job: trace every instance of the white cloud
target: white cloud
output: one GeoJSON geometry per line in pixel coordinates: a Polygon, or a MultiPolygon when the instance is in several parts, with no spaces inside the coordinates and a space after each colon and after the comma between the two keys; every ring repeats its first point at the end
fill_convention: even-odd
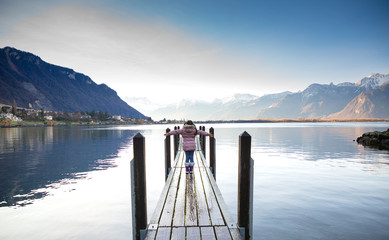
{"type": "Polygon", "coordinates": [[[196,98],[209,100],[249,89],[255,94],[254,88],[265,84],[259,70],[245,65],[241,59],[236,59],[221,48],[178,30],[165,23],[158,23],[139,20],[130,16],[116,16],[94,9],[72,5],[61,5],[26,19],[14,26],[10,34],[0,39],[2,44],[15,47],[41,56],[43,60],[54,64],[71,68],[89,76],[97,83],[104,83],[116,90],[121,97],[147,97],[155,101],[170,102],[185,98],[196,98]]]}

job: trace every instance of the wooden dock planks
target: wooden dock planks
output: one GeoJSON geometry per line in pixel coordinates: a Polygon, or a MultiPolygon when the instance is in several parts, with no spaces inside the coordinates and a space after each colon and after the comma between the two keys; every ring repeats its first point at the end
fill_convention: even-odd
{"type": "Polygon", "coordinates": [[[211,226],[210,216],[209,213],[208,206],[206,201],[206,197],[204,191],[203,185],[200,173],[200,168],[195,166],[194,171],[194,175],[196,191],[197,201],[198,225],[201,226],[211,226]]]}
{"type": "Polygon", "coordinates": [[[207,202],[209,215],[210,215],[211,223],[213,225],[223,226],[225,223],[221,213],[221,211],[217,202],[217,200],[213,191],[213,189],[207,175],[206,170],[201,160],[199,160],[199,153],[197,153],[197,162],[201,167],[199,168],[201,177],[202,178],[203,188],[207,202]]]}
{"type": "Polygon", "coordinates": [[[195,160],[195,165],[193,174],[186,174],[185,167],[185,154],[180,147],[167,181],[149,225],[145,239],[197,239],[241,239],[236,224],[231,224],[231,218],[225,209],[225,204],[217,187],[212,175],[205,163],[204,155],[199,151],[196,151],[194,156],[195,160]]]}
{"type": "MultiPolygon", "coordinates": [[[[165,202],[165,206],[164,206],[160,221],[159,222],[159,226],[171,226],[172,224],[172,219],[174,211],[175,204],[177,192],[178,189],[177,186],[180,180],[181,173],[182,159],[179,158],[176,167],[172,168],[171,172],[172,171],[174,171],[173,176],[173,178],[170,184],[170,187],[165,202]]],[[[183,158],[181,153],[181,158],[183,158]]]]}
{"type": "Polygon", "coordinates": [[[186,177],[185,168],[180,168],[180,175],[177,193],[175,204],[175,208],[174,213],[172,226],[177,226],[175,227],[184,226],[185,216],[185,206],[186,200],[185,196],[186,186],[186,177]]]}
{"type": "Polygon", "coordinates": [[[185,226],[198,226],[197,205],[195,189],[194,179],[193,174],[186,174],[186,184],[187,182],[186,189],[186,207],[185,205],[186,211],[185,226]]]}

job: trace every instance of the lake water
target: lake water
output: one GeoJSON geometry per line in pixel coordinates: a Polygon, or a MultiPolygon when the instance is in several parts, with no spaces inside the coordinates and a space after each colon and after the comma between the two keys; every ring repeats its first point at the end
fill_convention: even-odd
{"type": "MultiPolygon", "coordinates": [[[[254,124],[223,124],[205,125],[207,130],[211,126],[215,128],[217,168],[217,182],[232,215],[236,220],[237,194],[238,137],[244,130],[252,136],[252,157],[254,161],[254,239],[389,239],[389,152],[364,147],[353,141],[364,132],[387,130],[389,123],[260,123],[254,124]]],[[[146,150],[148,215],[150,219],[164,184],[163,134],[169,125],[152,125],[148,126],[126,126],[94,128],[71,127],[21,128],[0,129],[0,239],[131,239],[130,161],[133,155],[132,138],[138,131],[146,137],[146,150]]]]}

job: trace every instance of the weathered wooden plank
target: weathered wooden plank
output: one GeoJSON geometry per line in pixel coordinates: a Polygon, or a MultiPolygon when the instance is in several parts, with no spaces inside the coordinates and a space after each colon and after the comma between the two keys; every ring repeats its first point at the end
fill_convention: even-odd
{"type": "Polygon", "coordinates": [[[197,207],[195,191],[195,187],[193,174],[186,174],[187,181],[186,202],[186,211],[185,226],[198,226],[197,215],[197,207]]]}
{"type": "Polygon", "coordinates": [[[169,240],[170,238],[171,228],[169,227],[159,227],[157,231],[156,240],[169,240]]]}
{"type": "MultiPolygon", "coordinates": [[[[172,169],[172,170],[169,175],[167,181],[166,179],[165,185],[162,191],[156,207],[150,220],[149,224],[158,224],[164,207],[167,195],[168,192],[170,188],[170,184],[173,179],[174,171],[176,169],[172,169]]],[[[182,154],[178,155],[177,155],[174,166],[176,167],[181,165],[182,165],[182,158],[183,160],[182,154]]]]}
{"type": "MultiPolygon", "coordinates": [[[[200,172],[203,183],[204,189],[205,194],[207,202],[212,225],[215,226],[225,225],[225,223],[221,212],[216,198],[212,187],[207,174],[206,172],[206,168],[202,167],[200,167],[200,172]]],[[[196,157],[198,162],[201,161],[201,157],[197,151],[196,153],[196,157]]]]}
{"type": "Polygon", "coordinates": [[[211,240],[216,240],[215,233],[213,227],[201,227],[200,229],[201,233],[201,237],[202,239],[211,240]]]}
{"type": "Polygon", "coordinates": [[[196,150],[195,159],[196,164],[193,175],[185,174],[184,162],[185,154],[182,150],[182,144],[180,144],[179,152],[177,155],[170,173],[150,223],[160,227],[157,230],[149,228],[146,239],[185,239],[185,234],[188,239],[228,239],[241,239],[239,231],[228,212],[224,212],[226,209],[226,205],[217,186],[212,174],[208,168],[202,152],[196,150]],[[159,213],[155,212],[159,209],[159,213]]]}
{"type": "Polygon", "coordinates": [[[147,230],[147,234],[145,238],[145,240],[154,240],[157,232],[156,228],[155,230],[149,230],[151,229],[147,230]]]}
{"type": "Polygon", "coordinates": [[[215,229],[216,236],[218,240],[231,240],[231,236],[229,231],[227,227],[228,226],[216,226],[215,229]]]}
{"type": "Polygon", "coordinates": [[[159,226],[171,226],[173,217],[175,203],[179,181],[180,180],[181,168],[176,168],[171,171],[174,171],[173,179],[171,182],[169,190],[165,201],[165,205],[162,211],[161,217],[159,222],[159,226]]]}
{"type": "MultiPolygon", "coordinates": [[[[202,181],[200,173],[199,167],[195,167],[194,170],[194,174],[195,182],[196,192],[198,211],[198,222],[199,226],[211,226],[211,224],[210,217],[206,200],[202,181]]],[[[199,165],[200,164],[196,165],[199,166],[199,165]]]]}
{"type": "Polygon", "coordinates": [[[186,200],[185,196],[186,186],[186,177],[185,168],[181,168],[181,176],[179,182],[179,187],[177,193],[175,207],[173,219],[173,226],[177,227],[184,226],[185,216],[185,206],[186,200]]]}
{"type": "Polygon", "coordinates": [[[240,231],[238,227],[232,227],[234,228],[229,227],[230,233],[232,237],[233,240],[241,240],[242,238],[240,231]]]}
{"type": "MultiPolygon", "coordinates": [[[[209,180],[212,186],[219,205],[220,210],[227,225],[229,229],[233,239],[241,239],[241,235],[238,226],[234,221],[229,211],[222,195],[212,174],[212,173],[208,167],[205,168],[209,180]]],[[[201,161],[204,165],[206,162],[202,153],[203,152],[197,152],[200,156],[199,161],[201,161]]]]}
{"type": "Polygon", "coordinates": [[[182,167],[184,156],[185,155],[183,151],[179,151],[175,159],[173,164],[173,168],[180,167],[182,167]]]}
{"type": "Polygon", "coordinates": [[[186,239],[189,240],[199,240],[200,238],[200,228],[198,227],[187,227],[186,232],[187,230],[187,232],[186,236],[187,235],[186,239]]]}
{"type": "Polygon", "coordinates": [[[173,227],[172,230],[171,240],[184,240],[185,238],[185,228],[183,227],[178,227],[180,228],[173,227]]]}

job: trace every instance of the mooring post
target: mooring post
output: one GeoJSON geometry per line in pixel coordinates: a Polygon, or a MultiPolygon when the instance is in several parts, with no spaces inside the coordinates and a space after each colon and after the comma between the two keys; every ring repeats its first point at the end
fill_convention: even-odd
{"type": "Polygon", "coordinates": [[[144,238],[145,233],[147,226],[147,206],[146,175],[145,152],[145,139],[143,135],[139,133],[133,137],[133,148],[134,158],[131,162],[131,178],[132,212],[133,239],[139,240],[144,238]]]}
{"type": "Polygon", "coordinates": [[[214,128],[211,127],[209,130],[209,131],[213,136],[214,137],[210,137],[209,148],[210,154],[209,156],[210,168],[215,180],[216,180],[216,160],[215,143],[214,132],[214,128]]]}
{"type": "MultiPolygon", "coordinates": [[[[177,133],[176,136],[175,134],[173,138],[174,144],[174,160],[178,152],[179,142],[179,136],[177,133]]],[[[175,130],[179,129],[179,127],[175,126],[174,129],[175,130]]]]}
{"type": "MultiPolygon", "coordinates": [[[[199,135],[200,145],[200,149],[202,152],[202,148],[203,136],[202,135],[199,135]]],[[[202,126],[199,126],[199,130],[202,130],[202,126]]]]}
{"type": "MultiPolygon", "coordinates": [[[[204,157],[206,156],[206,136],[202,135],[202,140],[201,144],[202,143],[201,145],[204,157]]],[[[202,129],[200,130],[205,131],[205,126],[202,126],[202,129]]]]}
{"type": "MultiPolygon", "coordinates": [[[[165,141],[165,181],[167,180],[171,167],[171,146],[170,135],[168,136],[166,136],[165,141]]],[[[169,133],[170,131],[170,129],[168,127],[166,130],[166,133],[169,133]]]]}
{"type": "Polygon", "coordinates": [[[243,233],[244,239],[252,239],[253,200],[253,161],[251,158],[251,137],[245,130],[239,137],[239,155],[238,178],[238,224],[241,229],[241,233],[243,233]]]}

